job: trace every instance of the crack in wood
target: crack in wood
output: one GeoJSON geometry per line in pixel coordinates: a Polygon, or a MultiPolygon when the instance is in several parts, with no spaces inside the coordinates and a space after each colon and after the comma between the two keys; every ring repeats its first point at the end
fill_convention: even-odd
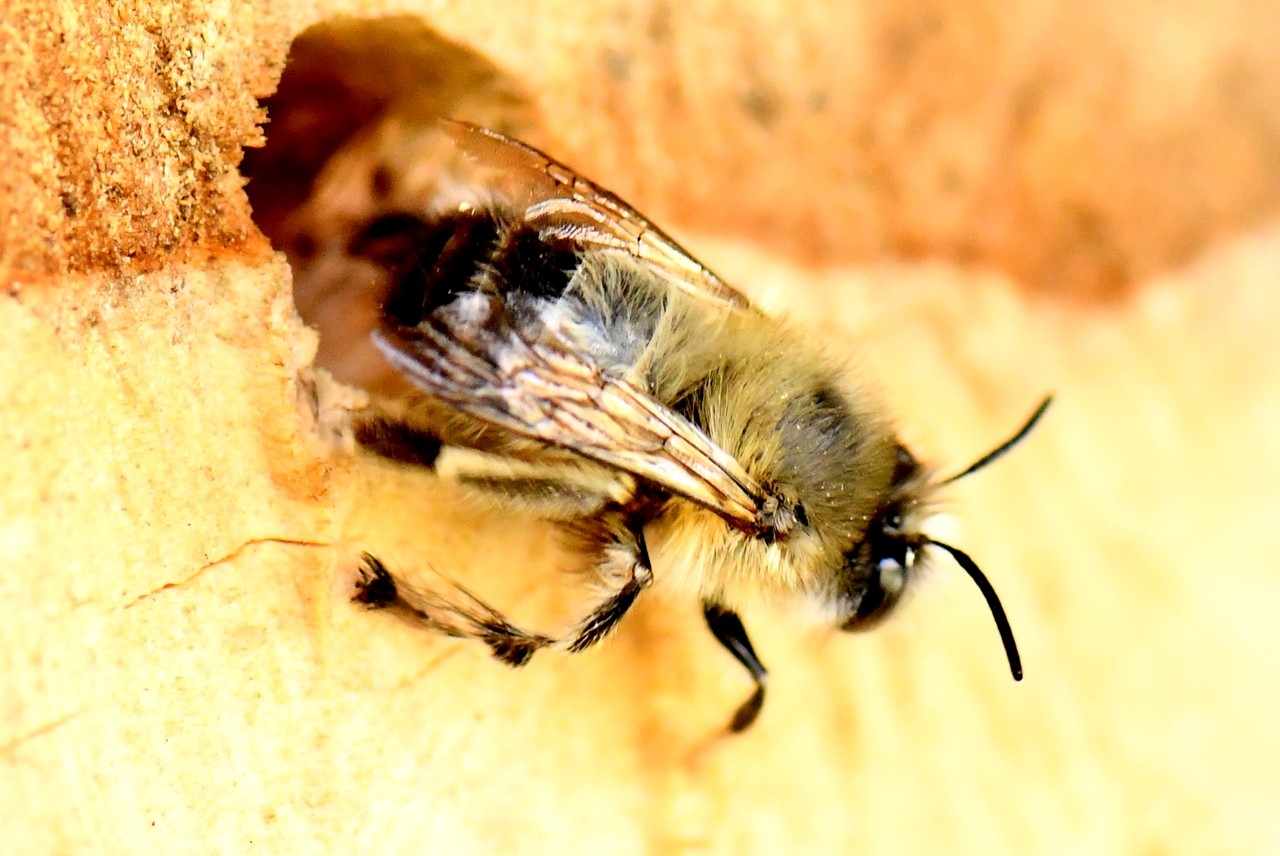
{"type": "Polygon", "coordinates": [[[179,589],[187,586],[211,569],[236,559],[248,549],[259,546],[269,544],[310,548],[331,548],[335,545],[331,543],[279,537],[263,537],[247,540],[229,553],[202,566],[183,579],[170,582],[137,596],[133,601],[124,605],[121,609],[128,609],[154,597],[161,592],[172,589],[179,589]]]}

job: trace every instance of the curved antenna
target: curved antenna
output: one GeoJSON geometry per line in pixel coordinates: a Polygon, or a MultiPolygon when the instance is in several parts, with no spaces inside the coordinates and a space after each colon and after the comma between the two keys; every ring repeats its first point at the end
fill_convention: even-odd
{"type": "Polygon", "coordinates": [[[961,472],[946,479],[939,483],[943,485],[952,483],[984,468],[995,460],[1002,456],[1027,436],[1044,414],[1053,400],[1053,395],[1046,397],[1019,430],[1012,436],[990,452],[980,458],[961,472]]]}
{"type": "MultiPolygon", "coordinates": [[[[925,539],[926,544],[938,547],[948,552],[958,565],[967,572],[980,589],[985,599],[995,621],[1006,653],[1013,678],[1017,681],[1021,681],[1023,674],[1020,658],[1013,632],[1005,612],[994,588],[975,562],[964,552],[947,544],[930,539],[925,539]]],[[[1042,412],[1045,405],[1041,405],[1042,412]]]]}

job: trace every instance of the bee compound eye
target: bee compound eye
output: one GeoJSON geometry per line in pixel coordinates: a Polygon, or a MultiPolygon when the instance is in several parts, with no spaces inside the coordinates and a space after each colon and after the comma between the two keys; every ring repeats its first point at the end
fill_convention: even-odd
{"type": "Polygon", "coordinates": [[[857,600],[850,616],[840,628],[847,631],[868,629],[879,623],[896,605],[906,588],[910,567],[915,557],[915,549],[901,542],[890,542],[891,551],[875,560],[873,572],[857,594],[857,600]]]}
{"type": "Polygon", "coordinates": [[[869,629],[881,619],[890,606],[890,602],[886,591],[880,584],[878,579],[873,579],[862,591],[852,614],[842,626],[842,630],[849,631],[869,629]]]}

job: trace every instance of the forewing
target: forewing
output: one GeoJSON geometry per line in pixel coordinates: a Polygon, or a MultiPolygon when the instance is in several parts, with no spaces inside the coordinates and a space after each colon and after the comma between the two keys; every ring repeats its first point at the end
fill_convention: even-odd
{"type": "Polygon", "coordinates": [[[770,524],[761,517],[766,498],[753,478],[699,428],[625,380],[605,374],[588,356],[542,343],[527,343],[501,317],[501,305],[490,297],[486,313],[470,307],[464,318],[438,312],[414,328],[385,322],[374,335],[375,343],[389,362],[423,392],[475,418],[520,435],[560,447],[637,476],[713,510],[738,528],[755,532],[770,524]]]}
{"type": "Polygon", "coordinates": [[[662,274],[674,287],[708,301],[736,308],[748,308],[749,301],[690,255],[687,251],[623,200],[536,149],[489,129],[453,120],[444,120],[441,124],[460,150],[484,166],[492,167],[511,180],[499,187],[517,206],[523,207],[525,223],[537,228],[545,240],[560,240],[586,247],[627,252],[662,274]]]}

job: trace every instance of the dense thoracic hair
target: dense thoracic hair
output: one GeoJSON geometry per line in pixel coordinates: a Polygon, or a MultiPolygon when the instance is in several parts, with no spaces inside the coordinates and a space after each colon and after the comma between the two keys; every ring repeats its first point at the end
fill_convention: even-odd
{"type": "MultiPolygon", "coordinates": [[[[655,533],[671,529],[668,538],[652,538],[657,555],[677,551],[679,572],[697,575],[699,594],[737,604],[749,590],[762,594],[801,593],[827,601],[833,619],[851,589],[856,589],[870,571],[847,566],[845,557],[853,555],[890,496],[899,446],[875,403],[847,383],[833,360],[785,324],[754,311],[741,312],[705,305],[678,294],[669,296],[662,318],[634,369],[655,396],[702,428],[762,484],[795,502],[805,517],[797,531],[777,543],[741,536],[706,511],[674,499],[655,520],[655,533]]],[[[624,281],[631,291],[665,292],[660,279],[633,265],[617,265],[592,274],[591,279],[624,281]]]]}

